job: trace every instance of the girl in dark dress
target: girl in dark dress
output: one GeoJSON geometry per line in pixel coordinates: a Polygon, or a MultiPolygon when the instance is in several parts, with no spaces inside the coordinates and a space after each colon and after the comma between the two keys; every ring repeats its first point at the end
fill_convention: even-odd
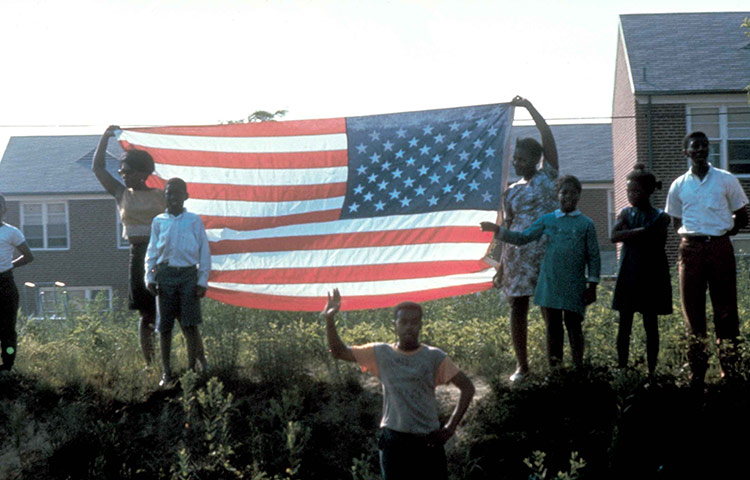
{"type": "Polygon", "coordinates": [[[647,359],[649,374],[653,375],[657,362],[659,347],[659,336],[657,316],[672,313],[672,292],[668,262],[665,250],[665,245],[670,218],[665,212],[650,205],[650,197],[654,190],[661,187],[652,173],[647,172],[643,164],[638,163],[627,177],[627,191],[628,201],[633,206],[624,208],[619,214],[611,236],[612,243],[623,243],[612,308],[619,311],[619,326],[617,339],[618,363],[619,368],[625,368],[628,362],[629,346],[634,313],[641,313],[646,334],[647,359]]]}

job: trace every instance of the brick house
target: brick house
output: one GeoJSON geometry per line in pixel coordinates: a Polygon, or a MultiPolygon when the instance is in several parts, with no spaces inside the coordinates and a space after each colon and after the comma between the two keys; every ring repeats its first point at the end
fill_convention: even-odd
{"type": "MultiPolygon", "coordinates": [[[[8,209],[5,221],[22,229],[35,257],[34,262],[14,272],[19,291],[22,311],[27,314],[52,314],[56,308],[73,308],[101,293],[111,305],[114,296],[127,298],[128,256],[128,244],[121,240],[119,218],[114,200],[101,186],[91,171],[92,156],[99,136],[30,136],[11,138],[0,163],[0,190],[6,197],[8,209]]],[[[116,176],[117,160],[121,152],[116,142],[110,142],[107,160],[107,169],[116,176]]]]}
{"type": "MultiPolygon", "coordinates": [[[[637,14],[620,16],[613,104],[612,137],[614,166],[614,194],[615,212],[627,205],[625,178],[636,161],[646,164],[665,186],[652,197],[654,206],[664,208],[668,188],[672,181],[687,170],[688,164],[682,153],[682,141],[687,132],[698,130],[705,132],[711,140],[710,162],[717,167],[731,171],[738,177],[745,190],[750,193],[750,106],[744,90],[750,80],[750,38],[743,34],[740,25],[750,12],[717,13],[637,14]]],[[[737,254],[748,252],[750,245],[750,229],[733,238],[737,254]]],[[[677,239],[671,230],[668,248],[671,259],[676,257],[677,239]]]]}

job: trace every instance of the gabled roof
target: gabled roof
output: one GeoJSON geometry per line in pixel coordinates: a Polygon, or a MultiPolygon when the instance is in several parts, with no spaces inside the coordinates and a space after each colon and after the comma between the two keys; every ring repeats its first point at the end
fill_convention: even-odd
{"type": "MultiPolygon", "coordinates": [[[[92,156],[99,139],[99,135],[86,135],[84,136],[21,136],[11,137],[0,163],[0,192],[6,195],[71,194],[97,194],[106,192],[91,171],[92,156]]],[[[123,150],[116,141],[110,140],[106,160],[107,170],[117,178],[118,159],[123,150]]]]}
{"type": "MultiPolygon", "coordinates": [[[[607,183],[613,181],[613,154],[611,124],[607,123],[600,124],[578,124],[550,125],[557,146],[561,175],[575,175],[582,183],[607,183]]],[[[513,126],[512,131],[512,142],[515,143],[516,138],[532,137],[541,142],[538,130],[535,126],[513,126]]],[[[513,171],[510,178],[516,178],[513,171]]]]}
{"type": "Polygon", "coordinates": [[[620,16],[620,32],[625,48],[630,74],[636,94],[742,93],[750,80],[750,39],[745,35],[740,26],[744,19],[750,16],[750,12],[725,12],[715,13],[628,14],[620,16]]]}

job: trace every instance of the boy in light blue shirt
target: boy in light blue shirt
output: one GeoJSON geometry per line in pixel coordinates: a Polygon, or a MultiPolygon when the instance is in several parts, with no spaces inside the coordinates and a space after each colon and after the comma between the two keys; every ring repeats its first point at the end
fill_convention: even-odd
{"type": "Polygon", "coordinates": [[[164,192],[168,210],[153,219],[149,243],[145,258],[146,284],[151,292],[157,296],[158,314],[156,330],[160,333],[161,359],[163,371],[160,386],[166,386],[172,382],[170,363],[172,332],[175,319],[179,318],[181,328],[187,344],[188,367],[194,371],[198,361],[204,371],[207,367],[202,340],[198,327],[202,320],[200,309],[200,300],[206,294],[211,262],[209,246],[203,222],[199,216],[185,210],[183,205],[188,196],[186,184],[181,178],[171,178],[166,185],[164,192]]]}

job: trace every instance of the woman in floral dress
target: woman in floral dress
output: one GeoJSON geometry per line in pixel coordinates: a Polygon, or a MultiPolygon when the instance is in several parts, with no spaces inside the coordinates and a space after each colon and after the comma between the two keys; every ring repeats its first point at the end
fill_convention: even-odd
{"type": "MultiPolygon", "coordinates": [[[[531,137],[517,140],[512,161],[516,174],[522,178],[505,189],[503,202],[504,214],[503,226],[512,231],[523,231],[542,215],[554,211],[557,205],[554,183],[558,175],[558,156],[555,141],[550,128],[544,119],[527,99],[517,96],[511,102],[514,106],[526,108],[534,121],[541,135],[542,145],[531,137]]],[[[499,287],[510,304],[510,331],[517,362],[517,369],[509,379],[514,382],[522,379],[528,374],[527,339],[527,331],[529,300],[534,293],[542,259],[545,251],[545,243],[542,239],[523,246],[504,245],[501,258],[499,287]]]]}

